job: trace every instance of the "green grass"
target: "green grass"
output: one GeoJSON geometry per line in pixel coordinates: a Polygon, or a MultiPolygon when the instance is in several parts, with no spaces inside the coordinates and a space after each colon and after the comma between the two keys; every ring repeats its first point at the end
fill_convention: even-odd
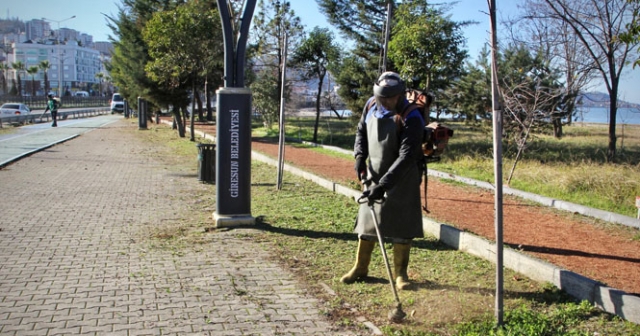
{"type": "MultiPolygon", "coordinates": [[[[557,139],[548,134],[537,134],[530,140],[522,159],[518,162],[509,186],[517,189],[632,217],[636,216],[635,198],[640,193],[640,125],[618,125],[616,132],[618,138],[616,163],[606,163],[606,154],[608,143],[608,126],[599,124],[584,124],[576,123],[571,126],[564,126],[564,138],[557,139]]],[[[493,161],[492,128],[482,124],[448,123],[455,131],[441,162],[429,164],[429,168],[492,183],[494,182],[494,165],[493,161]]],[[[352,150],[355,131],[353,120],[348,119],[322,118],[319,127],[319,142],[352,150]]],[[[314,118],[293,118],[287,120],[286,133],[288,137],[305,141],[312,141],[314,118]]],[[[507,183],[514,161],[516,149],[513,145],[505,141],[503,145],[503,182],[507,183]]],[[[256,135],[268,135],[268,131],[256,127],[256,135]]],[[[277,135],[276,129],[269,131],[277,135]]]]}
{"type": "MultiPolygon", "coordinates": [[[[281,262],[295,270],[296,274],[307,283],[316,294],[332,304],[325,314],[339,320],[352,315],[342,304],[346,303],[362,312],[389,335],[454,335],[474,335],[470,325],[493,326],[493,318],[495,268],[492,263],[449,248],[432,237],[416,240],[412,249],[409,273],[415,288],[400,293],[404,310],[411,315],[403,325],[389,324],[385,316],[393,306],[393,297],[390,291],[381,255],[376,248],[371,262],[370,281],[348,285],[341,284],[338,279],[352,267],[357,237],[352,231],[357,206],[353,200],[332,193],[297,177],[285,174],[283,190],[276,192],[271,182],[276,175],[274,168],[256,162],[252,168],[252,187],[253,213],[260,216],[260,227],[265,231],[260,240],[270,248],[274,248],[281,262]],[[318,282],[324,282],[337,292],[338,298],[330,298],[317,286],[318,282]]],[[[599,311],[585,303],[579,304],[551,286],[534,282],[509,270],[505,270],[505,305],[510,323],[519,325],[519,315],[531,315],[518,330],[534,328],[559,314],[571,317],[563,328],[554,322],[555,331],[539,335],[564,335],[566,331],[579,332],[591,330],[620,330],[622,335],[640,332],[638,327],[599,311]],[[575,309],[577,305],[590,309],[575,309]]],[[[477,335],[486,335],[489,329],[478,331],[477,335]]],[[[524,334],[517,332],[510,335],[538,335],[534,333],[524,334]]]]}
{"type": "MultiPolygon", "coordinates": [[[[617,163],[606,163],[607,131],[604,125],[575,126],[565,127],[565,137],[557,139],[547,135],[537,135],[527,149],[522,160],[517,164],[510,186],[514,188],[591,207],[635,217],[637,210],[635,206],[635,196],[640,195],[640,153],[640,126],[625,126],[624,138],[619,133],[617,163]]],[[[457,129],[454,137],[450,141],[450,145],[441,162],[429,166],[434,169],[489,182],[494,182],[493,169],[492,137],[490,129],[457,124],[452,126],[457,129]]],[[[505,184],[514,163],[515,149],[506,144],[503,160],[503,175],[505,184]]]]}
{"type": "MultiPolygon", "coordinates": [[[[318,129],[318,139],[317,143],[349,149],[353,149],[353,136],[355,133],[355,124],[353,120],[349,118],[344,118],[340,120],[336,118],[321,118],[318,129]]],[[[287,118],[285,125],[285,136],[289,139],[293,139],[299,141],[312,141],[313,137],[315,118],[287,118]]],[[[277,125],[271,129],[267,129],[255,122],[253,129],[253,135],[260,137],[269,137],[277,139],[278,135],[278,129],[277,125]]]]}
{"type": "MultiPolygon", "coordinates": [[[[255,161],[252,165],[252,213],[257,219],[258,233],[247,234],[246,238],[273,252],[277,261],[292,271],[310,293],[323,301],[322,313],[337,324],[364,334],[369,333],[348,307],[353,307],[389,335],[596,335],[640,335],[640,327],[598,310],[587,303],[576,302],[553,286],[535,282],[509,270],[505,270],[505,323],[502,329],[494,329],[494,291],[495,268],[492,263],[452,249],[432,237],[415,240],[412,248],[409,275],[414,284],[411,290],[399,292],[404,309],[409,315],[403,324],[389,324],[386,315],[394,306],[394,298],[390,290],[382,258],[378,249],[374,250],[368,281],[348,285],[342,284],[338,279],[353,266],[357,236],[352,232],[357,205],[352,199],[335,194],[312,183],[285,172],[283,190],[277,191],[275,186],[276,171],[273,167],[255,161]],[[320,283],[325,283],[335,291],[336,296],[332,296],[323,289],[320,283]]],[[[178,255],[186,248],[206,249],[206,244],[215,243],[210,216],[215,202],[215,186],[198,184],[194,190],[176,195],[176,204],[183,205],[175,211],[177,220],[167,221],[166,226],[156,230],[149,235],[151,251],[155,248],[169,250],[178,255]]],[[[164,127],[158,127],[146,132],[135,132],[139,137],[152,143],[155,149],[153,155],[161,159],[172,173],[194,173],[196,152],[195,143],[177,137],[176,132],[164,127]]]]}
{"type": "Polygon", "coordinates": [[[598,328],[591,326],[581,326],[584,319],[597,313],[593,307],[586,302],[579,303],[581,304],[568,303],[561,309],[552,309],[544,313],[535,310],[523,305],[512,310],[505,312],[505,324],[500,328],[495,328],[495,325],[491,319],[487,319],[479,321],[462,323],[456,327],[459,335],[488,335],[582,335],[586,336],[591,335],[605,334],[609,335],[618,334],[623,335],[613,330],[609,330],[605,333],[602,325],[598,328]]]}

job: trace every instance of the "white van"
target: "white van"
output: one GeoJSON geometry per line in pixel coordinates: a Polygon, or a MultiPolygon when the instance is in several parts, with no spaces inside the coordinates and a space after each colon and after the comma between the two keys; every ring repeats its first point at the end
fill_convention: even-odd
{"type": "Polygon", "coordinates": [[[124,111],[124,99],[122,95],[118,93],[114,93],[110,102],[110,106],[111,114],[115,113],[115,112],[119,113],[123,113],[124,111]]]}
{"type": "Polygon", "coordinates": [[[77,97],[89,97],[89,93],[85,91],[78,91],[76,92],[75,92],[74,96],[77,97]]]}

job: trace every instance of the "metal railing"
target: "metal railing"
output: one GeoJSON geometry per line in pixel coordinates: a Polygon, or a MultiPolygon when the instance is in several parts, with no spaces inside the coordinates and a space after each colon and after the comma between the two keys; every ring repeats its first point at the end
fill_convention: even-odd
{"type": "MultiPolygon", "coordinates": [[[[47,122],[52,121],[50,112],[44,113],[37,112],[26,115],[18,115],[6,117],[2,117],[0,120],[0,126],[4,124],[23,124],[47,122]]],[[[57,117],[58,120],[75,119],[106,114],[110,113],[110,109],[107,107],[102,107],[100,108],[81,109],[69,111],[59,111],[57,117]]]]}
{"type": "MultiPolygon", "coordinates": [[[[64,96],[59,98],[61,99],[62,107],[74,108],[95,107],[105,107],[110,105],[110,97],[102,97],[96,96],[84,97],[64,96]]],[[[0,95],[0,104],[11,103],[22,103],[28,106],[31,110],[38,109],[46,109],[47,97],[41,96],[21,96],[0,95]]]]}

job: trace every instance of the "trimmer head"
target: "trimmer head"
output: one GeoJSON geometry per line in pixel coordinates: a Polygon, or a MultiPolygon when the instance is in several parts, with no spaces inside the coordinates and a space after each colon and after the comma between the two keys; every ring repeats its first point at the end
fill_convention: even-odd
{"type": "Polygon", "coordinates": [[[402,309],[401,304],[398,304],[395,309],[391,310],[388,315],[388,317],[391,322],[398,323],[402,322],[406,316],[406,314],[402,309]]]}

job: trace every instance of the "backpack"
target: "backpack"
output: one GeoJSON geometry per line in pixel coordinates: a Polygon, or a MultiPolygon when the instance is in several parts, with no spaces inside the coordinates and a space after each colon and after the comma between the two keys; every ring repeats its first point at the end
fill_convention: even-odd
{"type": "Polygon", "coordinates": [[[406,93],[406,97],[409,103],[403,110],[402,115],[402,120],[404,120],[409,112],[415,109],[419,110],[425,122],[425,126],[423,134],[422,145],[423,154],[426,160],[428,161],[438,157],[443,153],[448,143],[448,139],[453,136],[453,130],[437,122],[430,122],[429,111],[433,98],[421,91],[409,89],[406,93]]]}
{"type": "MultiPolygon", "coordinates": [[[[427,187],[428,181],[427,168],[427,164],[439,161],[441,156],[448,145],[448,141],[454,134],[453,130],[437,122],[429,122],[429,111],[433,98],[424,92],[412,89],[407,89],[405,96],[409,103],[403,109],[402,113],[396,116],[396,122],[400,128],[408,114],[415,109],[419,110],[423,119],[425,122],[425,126],[423,130],[422,145],[423,159],[421,165],[424,178],[424,203],[422,209],[427,213],[431,212],[427,208],[427,187]]],[[[365,111],[369,111],[375,103],[375,99],[370,99],[365,111]]]]}
{"type": "MultiPolygon", "coordinates": [[[[404,107],[402,113],[397,115],[396,122],[400,128],[409,113],[415,109],[419,110],[425,123],[422,141],[422,149],[425,159],[430,162],[434,162],[438,160],[440,156],[444,151],[448,144],[448,139],[452,137],[454,132],[453,130],[437,122],[430,122],[429,109],[432,102],[432,97],[419,90],[408,89],[406,92],[406,98],[409,104],[404,107]]],[[[369,111],[375,103],[375,99],[370,99],[365,110],[369,111]]]]}

